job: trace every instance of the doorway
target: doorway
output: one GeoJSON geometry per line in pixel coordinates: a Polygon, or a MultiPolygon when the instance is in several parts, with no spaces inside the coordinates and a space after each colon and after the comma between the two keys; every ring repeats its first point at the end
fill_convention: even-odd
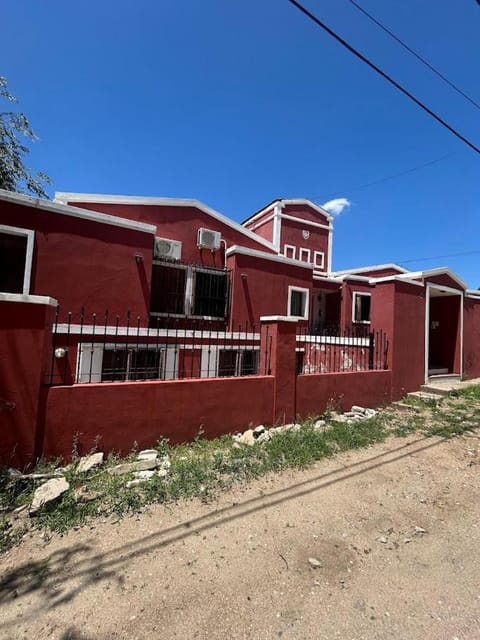
{"type": "Polygon", "coordinates": [[[461,377],[463,373],[462,353],[463,349],[463,292],[452,288],[428,283],[426,301],[426,338],[425,361],[425,379],[426,383],[433,376],[456,376],[461,377]]]}

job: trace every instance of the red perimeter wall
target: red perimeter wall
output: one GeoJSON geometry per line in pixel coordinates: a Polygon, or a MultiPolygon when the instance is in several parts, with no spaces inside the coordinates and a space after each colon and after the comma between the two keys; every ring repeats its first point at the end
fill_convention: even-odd
{"type": "Polygon", "coordinates": [[[152,382],[87,384],[68,387],[51,387],[48,392],[46,407],[46,419],[43,449],[45,457],[60,455],[67,457],[71,454],[73,441],[78,437],[81,453],[89,452],[99,436],[99,448],[105,451],[114,450],[125,454],[131,449],[134,442],[141,448],[153,446],[161,437],[168,437],[173,445],[193,440],[202,428],[205,437],[212,438],[233,431],[246,429],[250,425],[267,424],[272,422],[273,393],[273,376],[257,376],[240,378],[206,379],[152,382]]]}
{"type": "Polygon", "coordinates": [[[356,373],[348,372],[329,374],[313,374],[301,375],[297,377],[296,407],[297,419],[320,415],[330,406],[335,409],[339,408],[345,411],[349,411],[354,404],[366,407],[374,407],[391,402],[391,371],[370,371],[356,373]]]}

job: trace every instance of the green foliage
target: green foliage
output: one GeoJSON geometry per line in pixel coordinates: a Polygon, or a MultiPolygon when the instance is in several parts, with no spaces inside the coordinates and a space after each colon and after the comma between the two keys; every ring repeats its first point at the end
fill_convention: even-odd
{"type": "MultiPolygon", "coordinates": [[[[41,172],[34,174],[24,163],[24,156],[30,152],[24,141],[34,141],[38,139],[24,113],[13,111],[0,111],[0,188],[9,191],[24,193],[30,193],[43,198],[48,198],[44,185],[51,184],[51,179],[45,174],[41,172]]],[[[0,75],[0,97],[11,103],[17,103],[16,98],[7,90],[7,79],[0,75]]]]}

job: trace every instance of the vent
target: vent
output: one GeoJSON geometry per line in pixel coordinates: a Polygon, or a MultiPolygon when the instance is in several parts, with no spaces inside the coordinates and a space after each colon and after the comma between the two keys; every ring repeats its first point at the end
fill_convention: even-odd
{"type": "Polygon", "coordinates": [[[201,227],[198,231],[197,240],[197,244],[199,248],[204,249],[217,250],[220,248],[221,236],[220,232],[207,229],[201,227]]]}
{"type": "Polygon", "coordinates": [[[182,242],[178,241],[169,239],[161,238],[155,238],[154,251],[154,259],[168,259],[177,260],[181,259],[182,242]]]}

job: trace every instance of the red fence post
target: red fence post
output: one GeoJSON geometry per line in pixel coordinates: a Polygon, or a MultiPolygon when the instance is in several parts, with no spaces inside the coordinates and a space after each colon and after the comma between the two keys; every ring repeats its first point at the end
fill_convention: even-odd
{"type": "Polygon", "coordinates": [[[283,423],[292,421],[295,415],[296,367],[296,341],[297,319],[284,316],[265,316],[260,318],[261,322],[261,347],[260,374],[272,375],[275,379],[274,388],[273,423],[283,423]]]}

